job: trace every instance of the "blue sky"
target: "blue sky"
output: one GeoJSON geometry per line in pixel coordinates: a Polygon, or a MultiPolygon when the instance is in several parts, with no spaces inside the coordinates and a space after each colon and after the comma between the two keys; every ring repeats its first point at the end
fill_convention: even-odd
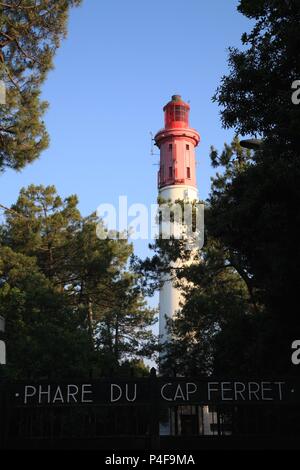
{"type": "MultiPolygon", "coordinates": [[[[107,1],[85,0],[80,8],[72,10],[70,17],[68,37],[63,43],[55,59],[55,68],[49,75],[43,89],[43,98],[51,103],[45,119],[51,139],[50,147],[39,159],[19,173],[8,171],[0,176],[0,203],[10,205],[15,201],[21,188],[30,184],[54,184],[62,197],[75,193],[79,196],[81,212],[86,215],[95,210],[100,203],[116,203],[120,195],[127,195],[130,203],[142,203],[149,205],[156,201],[157,189],[157,157],[150,155],[151,142],[149,132],[155,133],[163,124],[162,108],[173,94],[179,94],[191,104],[191,125],[200,132],[202,139],[197,155],[198,161],[197,173],[200,196],[204,200],[208,195],[212,170],[210,166],[209,153],[210,144],[222,149],[223,142],[232,140],[233,132],[222,130],[217,104],[211,102],[211,98],[220,81],[221,76],[227,72],[227,47],[240,45],[241,34],[250,28],[250,22],[236,11],[238,0],[111,0],[107,1]]],[[[137,254],[144,255],[147,250],[147,242],[140,242],[136,244],[137,254]]]]}

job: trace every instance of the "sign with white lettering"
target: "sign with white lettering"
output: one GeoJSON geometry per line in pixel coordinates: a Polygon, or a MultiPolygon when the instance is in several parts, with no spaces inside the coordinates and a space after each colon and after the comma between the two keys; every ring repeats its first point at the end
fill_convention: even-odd
{"type": "Polygon", "coordinates": [[[287,399],[287,384],[283,381],[269,382],[271,381],[253,381],[249,382],[233,381],[212,381],[203,382],[185,382],[179,383],[173,382],[165,383],[161,388],[161,396],[166,401],[178,403],[184,403],[197,402],[209,404],[210,403],[222,403],[233,402],[237,403],[250,402],[258,402],[271,401],[280,402],[287,399]]]}
{"type": "Polygon", "coordinates": [[[201,380],[146,378],[148,379],[110,380],[100,380],[87,383],[75,383],[53,384],[46,383],[34,384],[18,384],[9,386],[9,398],[16,406],[45,405],[55,406],[68,405],[90,405],[105,404],[110,405],[129,404],[144,404],[159,403],[169,405],[191,404],[206,405],[212,404],[273,403],[300,403],[300,381],[271,380],[254,380],[250,381],[232,380],[217,380],[211,379],[201,380]]]}

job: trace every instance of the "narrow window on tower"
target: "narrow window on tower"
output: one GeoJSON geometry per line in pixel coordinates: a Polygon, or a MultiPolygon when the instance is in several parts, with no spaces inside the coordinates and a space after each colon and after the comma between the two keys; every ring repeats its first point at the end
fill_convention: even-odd
{"type": "Polygon", "coordinates": [[[173,144],[169,144],[169,151],[172,151],[173,146],[171,145],[173,144]]]}
{"type": "Polygon", "coordinates": [[[189,151],[190,149],[190,147],[187,143],[186,148],[186,150],[189,151]]]}
{"type": "Polygon", "coordinates": [[[191,177],[190,167],[187,167],[187,178],[190,179],[191,177]]]}
{"type": "Polygon", "coordinates": [[[173,174],[173,170],[172,167],[169,167],[169,178],[172,178],[173,174]]]}

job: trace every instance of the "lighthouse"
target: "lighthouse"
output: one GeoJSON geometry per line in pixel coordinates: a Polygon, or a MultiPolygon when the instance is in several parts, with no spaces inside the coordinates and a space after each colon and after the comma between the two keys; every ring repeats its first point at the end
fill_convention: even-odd
{"type": "MultiPolygon", "coordinates": [[[[189,126],[190,105],[183,101],[180,95],[173,95],[171,101],[167,103],[163,109],[164,113],[164,128],[155,135],[155,142],[160,150],[160,165],[158,175],[158,189],[159,199],[173,203],[179,200],[189,202],[198,200],[198,193],[196,177],[196,161],[195,150],[200,141],[200,136],[198,132],[189,126]]],[[[174,283],[170,276],[165,276],[162,280],[162,285],[160,290],[159,309],[159,330],[160,340],[162,344],[169,340],[167,321],[175,317],[176,313],[180,308],[181,295],[179,289],[174,286],[174,283]]]]}

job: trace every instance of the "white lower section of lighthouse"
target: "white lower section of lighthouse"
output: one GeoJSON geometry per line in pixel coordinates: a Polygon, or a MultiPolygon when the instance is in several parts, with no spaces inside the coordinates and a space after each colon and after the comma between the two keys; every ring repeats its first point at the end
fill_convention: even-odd
{"type": "MultiPolygon", "coordinates": [[[[159,304],[159,327],[160,343],[163,344],[169,340],[170,340],[170,335],[168,329],[168,319],[174,319],[180,307],[182,297],[179,289],[174,286],[174,282],[167,274],[160,289],[159,304]]],[[[172,185],[160,189],[159,196],[162,200],[167,201],[174,202],[179,200],[183,200],[191,202],[198,199],[198,192],[196,188],[188,185],[172,185]]],[[[163,352],[162,350],[161,359],[163,356],[163,352]]]]}

